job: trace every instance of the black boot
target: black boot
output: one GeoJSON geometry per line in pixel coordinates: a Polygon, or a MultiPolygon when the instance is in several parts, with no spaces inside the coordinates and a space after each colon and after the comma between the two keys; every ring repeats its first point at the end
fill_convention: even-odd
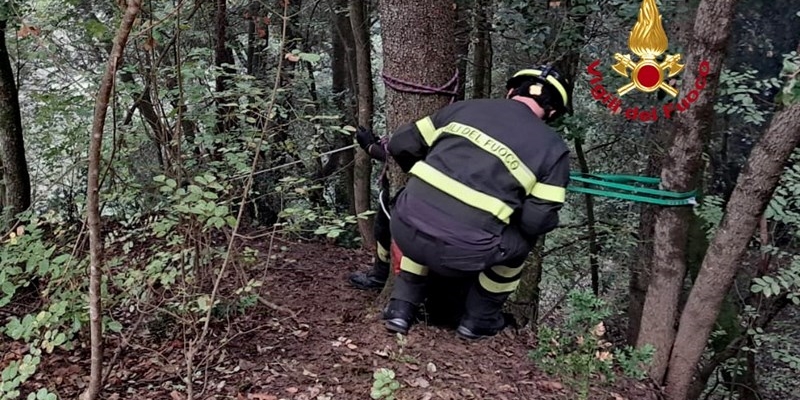
{"type": "Polygon", "coordinates": [[[388,277],[390,265],[379,260],[377,260],[370,271],[366,272],[358,272],[352,273],[349,277],[349,281],[353,287],[362,290],[375,290],[380,291],[384,286],[388,277]]]}
{"type": "Polygon", "coordinates": [[[504,322],[502,326],[498,328],[494,327],[490,328],[482,327],[469,327],[468,324],[461,323],[456,330],[457,337],[467,340],[479,340],[494,336],[501,332],[505,327],[509,327],[517,328],[518,326],[516,320],[511,313],[502,313],[502,315],[504,322]]]}
{"type": "Polygon", "coordinates": [[[391,299],[389,305],[384,310],[383,315],[383,319],[386,320],[385,326],[388,331],[405,335],[407,334],[415,316],[416,308],[413,304],[406,301],[395,299],[391,299]]]}

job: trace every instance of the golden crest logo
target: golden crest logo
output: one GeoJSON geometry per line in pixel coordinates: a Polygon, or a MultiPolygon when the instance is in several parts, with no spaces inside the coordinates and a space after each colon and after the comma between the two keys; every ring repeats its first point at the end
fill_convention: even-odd
{"type": "MultiPolygon", "coordinates": [[[[628,46],[632,53],[638,56],[636,60],[629,54],[614,53],[616,63],[610,68],[631,81],[616,90],[618,97],[609,92],[601,83],[603,78],[602,72],[597,69],[601,61],[596,60],[587,68],[587,72],[593,77],[590,82],[593,97],[615,113],[622,112],[622,102],[620,98],[635,89],[645,93],[662,91],[674,98],[678,98],[679,90],[667,83],[666,79],[674,77],[684,70],[680,54],[664,54],[668,48],[668,39],[661,23],[661,16],[655,0],[644,0],[640,7],[637,21],[629,35],[628,46]],[[657,60],[664,55],[662,62],[657,60]]],[[[708,61],[702,61],[698,67],[698,72],[694,87],[678,103],[670,102],[661,107],[665,118],[671,118],[674,112],[685,112],[699,96],[699,92],[705,87],[705,79],[709,70],[708,61]]],[[[657,108],[653,107],[649,110],[641,110],[637,107],[630,107],[625,110],[626,119],[648,122],[657,120],[659,116],[657,108]]]]}

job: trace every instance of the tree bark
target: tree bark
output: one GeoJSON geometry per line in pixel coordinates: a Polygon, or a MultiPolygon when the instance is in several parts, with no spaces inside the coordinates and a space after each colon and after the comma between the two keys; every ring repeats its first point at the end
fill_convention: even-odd
{"type": "Polygon", "coordinates": [[[684,400],[694,376],[695,367],[699,362],[725,296],[732,284],[738,267],[761,217],[776,188],[784,166],[793,151],[800,143],[800,104],[794,104],[776,114],[767,130],[753,150],[727,205],[725,215],[707,253],[682,315],[672,354],[670,359],[666,393],[669,400],[684,400]]]}
{"type": "MultiPolygon", "coordinates": [[[[384,53],[384,73],[388,76],[402,80],[424,85],[438,87],[450,81],[457,68],[456,55],[454,42],[456,13],[452,1],[438,0],[428,1],[384,0],[379,3],[382,28],[382,38],[384,53]]],[[[441,95],[422,95],[397,91],[387,86],[386,95],[386,120],[387,132],[393,132],[401,126],[431,114],[448,104],[451,98],[441,95]]],[[[404,186],[408,177],[390,157],[389,161],[390,195],[394,196],[400,188],[404,186]]],[[[389,279],[377,301],[386,299],[394,286],[391,273],[389,279]]]]}
{"type": "MultiPolygon", "coordinates": [[[[681,94],[685,96],[694,89],[697,78],[705,82],[705,86],[689,109],[677,115],[674,141],[664,161],[661,177],[664,190],[683,192],[696,188],[702,165],[702,151],[710,131],[714,113],[713,107],[723,60],[725,56],[732,23],[735,0],[705,0],[699,6],[696,17],[692,37],[686,57],[681,94]],[[698,71],[700,67],[706,75],[704,79],[698,71]]],[[[654,233],[654,243],[652,275],[645,301],[637,348],[649,344],[655,347],[654,359],[648,371],[651,378],[660,383],[664,378],[675,334],[674,327],[678,311],[678,303],[686,270],[686,240],[691,210],[684,208],[662,208],[657,212],[654,233]]]]}
{"type": "MultiPolygon", "coordinates": [[[[351,26],[355,43],[357,96],[357,118],[359,125],[372,130],[374,107],[374,93],[371,56],[371,45],[368,20],[367,5],[364,1],[350,0],[349,5],[351,26]]],[[[371,210],[371,186],[372,162],[370,156],[361,148],[354,150],[354,197],[356,215],[371,210]]],[[[362,239],[362,247],[366,250],[373,251],[376,245],[376,241],[373,230],[374,216],[368,216],[357,220],[362,239]]]]}
{"type": "MultiPolygon", "coordinates": [[[[332,6],[333,15],[331,28],[332,40],[332,91],[335,99],[335,103],[344,117],[347,124],[352,124],[356,118],[356,112],[353,106],[353,100],[355,83],[351,79],[351,71],[355,66],[351,60],[354,56],[354,42],[350,19],[348,15],[348,0],[336,0],[332,6]]],[[[354,150],[348,150],[336,154],[336,166],[345,170],[344,178],[336,190],[338,203],[346,202],[348,214],[356,214],[354,186],[354,150]]],[[[340,135],[336,141],[337,147],[343,147],[352,143],[352,137],[348,135],[340,135]]]]}
{"type": "MultiPolygon", "coordinates": [[[[594,200],[592,195],[586,194],[585,199],[586,218],[588,241],[589,259],[589,263],[591,278],[591,284],[594,295],[598,297],[600,292],[599,261],[599,256],[600,248],[597,240],[596,227],[596,223],[594,211],[594,200]]],[[[587,174],[590,172],[584,151],[583,150],[581,138],[575,138],[574,144],[579,165],[581,172],[587,174]]]]}
{"type": "Polygon", "coordinates": [[[491,52],[490,29],[489,17],[491,5],[489,0],[476,0],[474,13],[475,17],[474,40],[475,44],[473,56],[472,93],[472,98],[482,98],[487,97],[490,93],[490,88],[487,82],[490,82],[491,70],[491,52]]]}
{"type": "MultiPolygon", "coordinates": [[[[627,313],[628,320],[627,337],[628,344],[634,346],[637,342],[645,300],[651,272],[651,265],[653,257],[653,241],[657,206],[643,203],[640,210],[636,258],[630,265],[629,272],[629,297],[627,313]]],[[[657,176],[662,169],[666,150],[671,141],[671,132],[675,132],[673,119],[660,118],[646,128],[647,135],[648,161],[645,171],[645,176],[657,176]]],[[[677,43],[688,43],[691,39],[691,33],[697,5],[689,4],[691,11],[685,14],[674,14],[670,20],[674,21],[664,27],[668,34],[669,41],[677,43]]],[[[692,0],[685,3],[693,3],[697,0],[692,0]]]]}
{"type": "Polygon", "coordinates": [[[18,93],[6,41],[7,20],[0,20],[0,157],[2,161],[5,195],[2,201],[5,208],[4,222],[7,227],[13,224],[17,214],[29,208],[31,204],[31,183],[26,159],[18,93]]]}
{"type": "Polygon", "coordinates": [[[457,90],[456,101],[464,100],[466,96],[466,92],[467,70],[469,58],[470,38],[473,28],[470,23],[471,0],[456,0],[457,13],[456,32],[455,36],[456,50],[458,62],[458,68],[459,80],[457,90]]]}
{"type": "Polygon", "coordinates": [[[114,78],[120,63],[129,34],[141,7],[141,0],[128,0],[126,10],[115,38],[111,54],[97,95],[89,151],[87,195],[87,221],[90,243],[90,269],[89,298],[91,355],[90,380],[86,390],[80,397],[84,400],[93,400],[97,398],[102,386],[103,352],[102,323],[101,289],[103,254],[103,239],[101,235],[101,225],[99,207],[99,179],[102,143],[102,139],[109,100],[114,84],[114,78]]]}
{"type": "MultiPolygon", "coordinates": [[[[389,0],[380,2],[380,7],[384,53],[384,74],[395,78],[428,86],[438,87],[450,80],[456,70],[456,58],[454,42],[456,13],[452,1],[438,0],[425,2],[419,1],[389,0]]],[[[426,116],[447,105],[451,99],[444,95],[422,95],[397,91],[388,87],[386,93],[387,131],[392,132],[404,124],[426,116]]],[[[393,193],[405,184],[407,176],[391,161],[391,180],[393,193]]]]}

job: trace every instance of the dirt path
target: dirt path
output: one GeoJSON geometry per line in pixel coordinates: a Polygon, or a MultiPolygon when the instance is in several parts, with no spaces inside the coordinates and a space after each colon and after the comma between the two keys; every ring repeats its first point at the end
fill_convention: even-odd
{"type": "MultiPolygon", "coordinates": [[[[347,286],[346,277],[353,270],[367,268],[372,258],[363,252],[338,248],[328,245],[292,243],[276,244],[285,248],[270,264],[264,288],[269,300],[296,313],[296,318],[263,306],[219,327],[209,339],[216,348],[207,350],[209,365],[196,380],[197,399],[325,400],[340,399],[368,400],[375,370],[382,367],[393,370],[402,387],[396,392],[396,400],[447,399],[573,399],[556,379],[542,375],[526,355],[536,342],[529,334],[507,330],[496,338],[476,343],[467,343],[455,338],[453,331],[416,325],[404,341],[387,333],[381,323],[375,300],[377,293],[358,291],[347,286]]],[[[103,399],[183,399],[183,341],[176,337],[158,342],[151,335],[131,340],[149,345],[135,345],[123,353],[103,392],[103,399]]],[[[54,355],[45,361],[31,388],[43,385],[59,390],[62,398],[72,398],[84,384],[82,375],[88,370],[84,348],[71,353],[54,355]]],[[[607,388],[591,396],[591,400],[650,399],[656,398],[639,383],[619,382],[616,388],[607,388]]],[[[109,343],[108,360],[112,356],[114,343],[109,343]]],[[[13,344],[6,343],[0,350],[9,351],[13,344]]],[[[263,270],[250,273],[261,275],[263,270]]]]}

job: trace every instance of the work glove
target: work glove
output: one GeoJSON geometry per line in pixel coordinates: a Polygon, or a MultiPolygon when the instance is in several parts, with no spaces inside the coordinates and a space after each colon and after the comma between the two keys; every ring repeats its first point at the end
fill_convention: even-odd
{"type": "Polygon", "coordinates": [[[356,134],[356,139],[360,147],[366,151],[370,145],[374,144],[379,141],[379,138],[370,130],[361,126],[358,126],[356,134]]]}

